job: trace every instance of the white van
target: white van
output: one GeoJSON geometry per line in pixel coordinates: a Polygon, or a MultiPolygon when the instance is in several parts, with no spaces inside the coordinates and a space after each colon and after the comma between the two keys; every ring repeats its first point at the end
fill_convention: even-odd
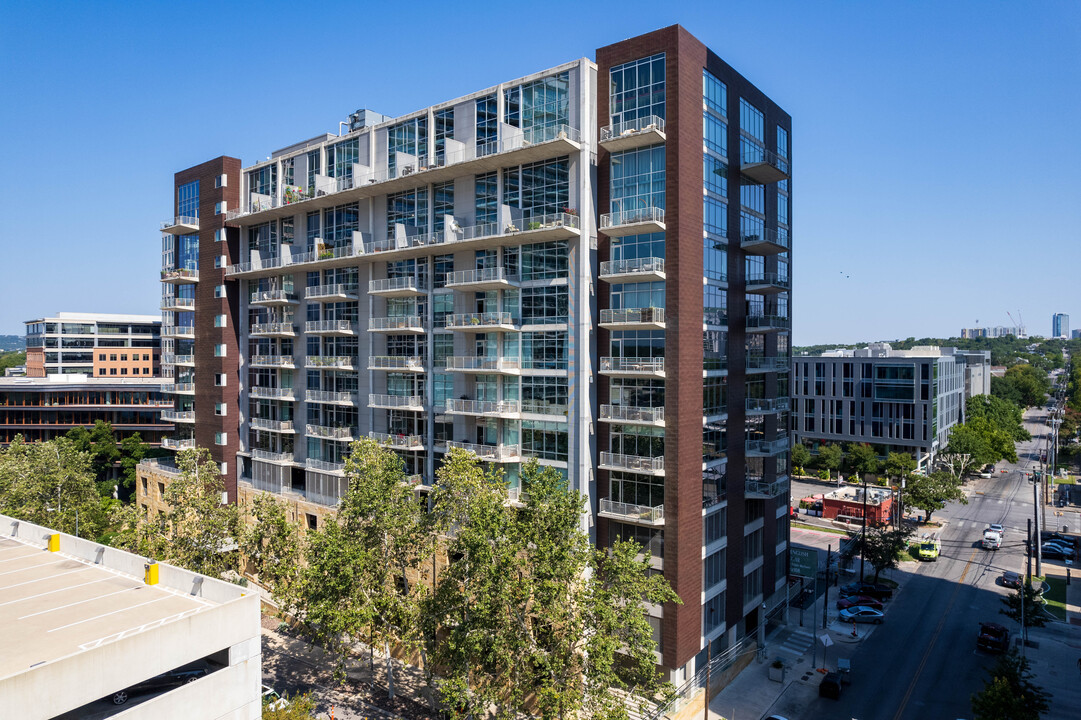
{"type": "Polygon", "coordinates": [[[1001,534],[995,530],[987,529],[984,533],[982,543],[983,548],[993,550],[999,549],[1001,545],[1001,534]]]}

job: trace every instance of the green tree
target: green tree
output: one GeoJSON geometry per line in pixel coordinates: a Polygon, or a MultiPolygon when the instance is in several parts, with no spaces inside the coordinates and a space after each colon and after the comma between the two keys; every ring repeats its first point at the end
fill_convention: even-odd
{"type": "Polygon", "coordinates": [[[653,634],[641,603],[678,603],[678,598],[661,575],[652,575],[639,544],[619,542],[606,551],[594,551],[581,526],[584,497],[568,488],[560,473],[531,461],[522,471],[522,507],[517,509],[508,502],[506,487],[498,473],[486,473],[476,466],[476,458],[452,455],[440,473],[433,513],[454,528],[447,547],[453,561],[442,575],[424,615],[430,624],[426,636],[446,638],[436,644],[435,662],[444,669],[439,691],[454,717],[472,717],[493,706],[497,718],[512,718],[528,712],[545,717],[626,718],[626,706],[611,690],[619,687],[635,698],[656,697],[665,689],[655,667],[653,634]]]}
{"type": "Polygon", "coordinates": [[[285,707],[275,708],[271,707],[272,702],[269,698],[264,699],[261,719],[266,720],[306,720],[317,717],[317,705],[310,692],[286,698],[288,703],[285,707]]]}
{"type": "Polygon", "coordinates": [[[811,459],[811,455],[806,446],[801,443],[797,443],[792,446],[790,460],[792,465],[798,475],[803,475],[805,468],[811,459]]]}
{"type": "Polygon", "coordinates": [[[909,453],[901,452],[890,452],[882,466],[883,471],[887,477],[899,483],[901,477],[905,477],[912,473],[916,470],[917,464],[914,458],[909,453]]]}
{"type": "Polygon", "coordinates": [[[1043,610],[1041,601],[1030,581],[1026,581],[1022,587],[1002,598],[1004,608],[1000,609],[1000,613],[1012,619],[1020,625],[1024,616],[1023,627],[1043,627],[1048,620],[1043,610]]]}
{"type": "Polygon", "coordinates": [[[936,471],[926,476],[911,474],[906,478],[905,497],[906,503],[925,512],[925,522],[929,522],[933,512],[944,508],[947,502],[955,501],[964,504],[969,503],[962,489],[960,480],[948,471],[936,471]]]}
{"type": "Polygon", "coordinates": [[[9,368],[26,365],[26,352],[8,352],[6,353],[0,353],[0,377],[4,376],[4,371],[9,368]]]}
{"type": "Polygon", "coordinates": [[[826,470],[832,477],[832,473],[841,467],[842,459],[842,451],[840,446],[832,444],[824,444],[820,446],[816,462],[818,468],[826,470]]]}
{"type": "Polygon", "coordinates": [[[41,443],[25,443],[21,435],[17,435],[7,449],[0,449],[0,513],[70,534],[76,534],[76,524],[79,537],[96,538],[105,528],[106,514],[95,484],[89,455],[76,449],[71,442],[63,438],[41,443]]]}
{"type": "Polygon", "coordinates": [[[1034,683],[1027,659],[1020,656],[1014,649],[1000,657],[990,672],[990,677],[982,691],[972,696],[971,700],[974,720],[1038,720],[1049,708],[1049,694],[1034,683]]]}
{"type": "Polygon", "coordinates": [[[297,524],[288,520],[285,503],[273,495],[261,492],[255,494],[251,504],[244,507],[241,512],[243,523],[238,540],[240,552],[248,567],[259,583],[268,588],[274,598],[280,602],[289,602],[304,554],[304,538],[297,524]]]}
{"type": "Polygon", "coordinates": [[[237,505],[223,502],[225,489],[218,465],[211,458],[209,450],[196,448],[180,451],[177,455],[178,476],[169,483],[163,495],[167,510],[150,519],[139,518],[134,506],[122,517],[128,528],[122,528],[119,541],[129,545],[135,544],[139,551],[161,561],[214,577],[221,577],[224,572],[238,570],[236,543],[239,527],[237,505]]]}
{"type": "Polygon", "coordinates": [[[118,496],[125,501],[129,503],[134,493],[137,466],[146,456],[150,448],[148,444],[143,442],[140,434],[135,432],[123,439],[120,444],[120,457],[121,479],[118,496]]]}
{"type": "Polygon", "coordinates": [[[874,570],[874,582],[878,582],[881,572],[897,567],[900,554],[904,552],[908,545],[908,539],[912,532],[911,528],[904,527],[891,529],[879,528],[866,528],[864,536],[864,557],[874,570]]]}
{"type": "Polygon", "coordinates": [[[970,397],[966,402],[965,415],[967,422],[977,418],[984,418],[990,421],[993,426],[1009,433],[1015,442],[1030,440],[1032,435],[1022,427],[1023,413],[1021,407],[1017,404],[992,395],[979,395],[970,397]]]}
{"type": "Polygon", "coordinates": [[[89,454],[99,493],[104,497],[111,497],[115,483],[111,479],[113,464],[121,459],[121,452],[117,445],[116,437],[111,423],[98,419],[90,430],[80,426],[71,429],[66,435],[76,449],[89,454]]]}
{"type": "Polygon", "coordinates": [[[865,443],[848,443],[843,464],[846,473],[861,478],[867,474],[877,475],[880,471],[881,464],[873,447],[865,443]]]}

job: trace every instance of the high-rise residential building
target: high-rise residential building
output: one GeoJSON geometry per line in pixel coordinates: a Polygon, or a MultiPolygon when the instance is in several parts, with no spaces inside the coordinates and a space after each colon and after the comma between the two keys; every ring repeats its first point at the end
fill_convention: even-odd
{"type": "Polygon", "coordinates": [[[990,351],[970,351],[926,346],[896,351],[887,343],[875,343],[864,349],[833,351],[815,356],[797,356],[792,359],[793,403],[791,417],[793,442],[805,443],[813,452],[823,443],[869,443],[884,457],[890,452],[904,452],[912,455],[920,468],[929,468],[947,443],[950,429],[964,420],[965,403],[970,396],[990,394],[990,351]]]}
{"type": "Polygon", "coordinates": [[[238,232],[226,232],[225,220],[228,210],[238,206],[241,162],[235,158],[220,157],[174,174],[173,217],[162,223],[162,301],[163,391],[174,397],[173,407],[164,414],[178,429],[163,445],[174,450],[196,447],[208,448],[223,474],[230,501],[236,501],[236,472],[239,426],[239,300],[235,284],[230,293],[225,281],[226,268],[240,256],[238,232]]]}
{"type": "Polygon", "coordinates": [[[1069,315],[1062,313],[1055,313],[1052,317],[1052,338],[1062,338],[1066,339],[1070,338],[1069,323],[1069,315]]]}
{"type": "Polygon", "coordinates": [[[26,321],[27,376],[41,378],[54,374],[81,374],[95,377],[118,378],[129,377],[143,378],[159,376],[161,345],[161,320],[157,316],[147,315],[60,312],[55,316],[26,321]]]}
{"type": "MultiPolygon", "coordinates": [[[[560,471],[591,501],[582,525],[601,547],[619,537],[639,539],[685,603],[650,609],[660,664],[678,685],[702,667],[707,657],[753,634],[783,603],[787,578],[788,434],[791,212],[791,117],[679,25],[597,49],[596,60],[580,59],[393,118],[362,110],[351,117],[346,132],[295,143],[246,168],[230,157],[176,175],[177,220],[169,227],[163,280],[176,288],[165,311],[178,408],[198,420],[176,443],[213,446],[238,493],[270,492],[290,501],[297,519],[316,525],[345,492],[344,461],[354,438],[373,437],[401,456],[420,494],[430,489],[445,451],[460,446],[503,468],[514,496],[523,462],[533,458],[560,471]],[[229,394],[215,385],[214,408],[199,392],[219,372],[229,394]],[[232,196],[206,197],[215,173],[232,196]],[[203,423],[224,437],[215,447],[203,423]],[[206,210],[220,202],[212,230],[206,210]]],[[[147,470],[148,488],[171,472],[161,463],[147,470]]]]}

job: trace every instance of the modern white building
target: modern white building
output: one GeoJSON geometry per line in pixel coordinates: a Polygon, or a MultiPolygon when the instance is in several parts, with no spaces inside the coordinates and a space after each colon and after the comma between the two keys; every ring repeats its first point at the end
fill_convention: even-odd
{"type": "Polygon", "coordinates": [[[155,377],[159,375],[161,342],[161,321],[159,316],[130,314],[60,312],[55,315],[26,321],[27,375],[31,377],[44,377],[55,374],[83,374],[93,377],[119,378],[128,377],[155,377]]]}
{"type": "Polygon", "coordinates": [[[76,717],[113,708],[111,717],[154,720],[192,718],[211,720],[254,720],[261,717],[260,597],[237,585],[162,564],[113,548],[0,515],[0,619],[4,650],[0,655],[0,716],[28,720],[52,718],[70,712],[76,717]],[[131,694],[130,706],[120,709],[111,702],[115,693],[129,691],[151,678],[194,662],[205,663],[208,673],[196,680],[158,694],[131,694]]]}
{"type": "Polygon", "coordinates": [[[831,351],[818,356],[795,356],[792,361],[793,396],[791,417],[793,441],[805,444],[814,451],[822,443],[868,443],[877,448],[881,457],[893,452],[911,453],[922,469],[930,467],[937,453],[947,444],[950,428],[964,420],[964,406],[968,397],[990,393],[990,351],[962,351],[952,348],[921,346],[906,350],[895,350],[887,343],[875,343],[863,349],[831,351]]]}

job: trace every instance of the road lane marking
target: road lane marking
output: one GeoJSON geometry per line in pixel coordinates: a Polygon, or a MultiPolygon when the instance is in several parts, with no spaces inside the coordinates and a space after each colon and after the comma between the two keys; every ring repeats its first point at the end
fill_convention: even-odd
{"type": "Polygon", "coordinates": [[[948,605],[942,615],[938,625],[934,632],[918,668],[892,720],[899,720],[917,684],[946,621],[949,616],[959,591],[963,585],[965,578],[971,565],[977,554],[978,549],[974,549],[966,565],[951,597],[948,605]]]}

